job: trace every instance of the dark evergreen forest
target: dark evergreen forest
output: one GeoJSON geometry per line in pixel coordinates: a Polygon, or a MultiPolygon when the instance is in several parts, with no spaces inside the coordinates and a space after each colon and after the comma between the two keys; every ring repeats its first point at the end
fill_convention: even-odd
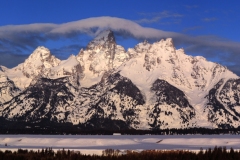
{"type": "Polygon", "coordinates": [[[108,149],[104,150],[102,155],[88,155],[82,154],[78,151],[74,151],[66,150],[62,149],[55,152],[50,148],[40,150],[36,151],[30,150],[31,151],[26,150],[18,149],[18,151],[12,151],[6,150],[6,152],[0,151],[0,160],[240,160],[240,152],[233,149],[228,150],[224,147],[216,147],[213,149],[201,150],[198,152],[187,151],[177,150],[168,151],[156,150],[146,150],[141,152],[127,151],[123,154],[118,150],[108,149]]]}
{"type": "Polygon", "coordinates": [[[97,127],[101,125],[97,125],[97,124],[94,126],[86,124],[73,125],[72,123],[60,123],[48,121],[47,119],[42,121],[38,123],[34,123],[21,121],[22,122],[12,121],[8,121],[3,118],[0,117],[0,134],[30,134],[63,135],[71,135],[69,134],[76,135],[76,134],[83,135],[111,135],[114,133],[121,133],[122,135],[126,134],[131,135],[143,135],[147,134],[160,135],[174,135],[197,134],[201,134],[205,135],[216,134],[240,134],[240,128],[233,128],[225,127],[216,129],[200,128],[174,129],[151,129],[147,130],[125,129],[119,129],[108,127],[110,128],[103,128],[97,127]]]}

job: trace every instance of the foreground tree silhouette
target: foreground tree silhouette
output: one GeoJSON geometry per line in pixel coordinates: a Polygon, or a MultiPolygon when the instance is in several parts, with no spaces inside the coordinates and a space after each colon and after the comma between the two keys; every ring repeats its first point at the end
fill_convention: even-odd
{"type": "Polygon", "coordinates": [[[115,160],[171,160],[240,160],[240,152],[236,151],[232,148],[228,151],[226,147],[217,147],[217,146],[213,149],[208,149],[203,151],[202,147],[199,152],[195,152],[180,150],[165,151],[159,150],[146,150],[139,152],[128,150],[123,154],[118,150],[110,149],[104,150],[102,155],[86,155],[82,154],[78,151],[72,151],[63,149],[56,152],[53,151],[52,148],[48,148],[36,151],[31,150],[29,151],[20,149],[14,152],[7,150],[4,152],[0,150],[0,160],[110,160],[108,159],[115,160]]]}

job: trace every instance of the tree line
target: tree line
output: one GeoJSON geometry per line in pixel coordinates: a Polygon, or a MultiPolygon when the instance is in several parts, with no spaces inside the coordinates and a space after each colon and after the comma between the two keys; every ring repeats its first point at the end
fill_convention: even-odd
{"type": "Polygon", "coordinates": [[[160,159],[167,160],[240,160],[240,152],[233,149],[227,150],[226,147],[216,147],[213,149],[210,148],[205,150],[202,149],[198,152],[187,151],[181,150],[146,150],[139,152],[128,150],[121,154],[119,150],[108,149],[104,150],[102,155],[90,155],[82,154],[78,151],[73,151],[61,149],[56,152],[49,148],[44,149],[36,151],[30,150],[31,151],[19,149],[16,151],[10,151],[8,150],[4,151],[0,151],[0,159],[3,160],[110,160],[108,159],[115,160],[162,160],[160,159]]]}
{"type": "Polygon", "coordinates": [[[122,135],[183,135],[192,134],[190,135],[199,134],[203,135],[222,134],[240,134],[240,129],[238,128],[222,129],[218,129],[198,128],[176,129],[169,129],[149,130],[142,130],[128,129],[120,130],[100,129],[81,129],[73,127],[61,127],[57,128],[56,125],[54,129],[54,127],[45,127],[25,128],[0,128],[0,134],[36,134],[57,135],[113,135],[114,133],[118,133],[122,135]]]}
{"type": "Polygon", "coordinates": [[[146,134],[159,135],[174,135],[197,134],[207,134],[205,135],[214,134],[240,134],[240,127],[237,128],[227,127],[222,126],[221,128],[210,129],[208,128],[188,128],[178,129],[174,128],[168,129],[153,129],[149,128],[149,130],[131,129],[122,128],[116,129],[110,127],[108,128],[97,128],[96,126],[102,126],[100,125],[96,125],[92,128],[89,127],[84,125],[85,124],[74,125],[71,123],[62,123],[51,121],[47,120],[49,119],[44,119],[37,123],[34,123],[22,121],[9,121],[5,119],[2,117],[0,117],[0,134],[46,134],[50,135],[52,134],[57,135],[72,134],[77,135],[75,134],[82,135],[99,135],[97,134],[106,135],[111,135],[114,133],[121,133],[122,135],[126,134],[135,135],[142,135],[146,134]]]}

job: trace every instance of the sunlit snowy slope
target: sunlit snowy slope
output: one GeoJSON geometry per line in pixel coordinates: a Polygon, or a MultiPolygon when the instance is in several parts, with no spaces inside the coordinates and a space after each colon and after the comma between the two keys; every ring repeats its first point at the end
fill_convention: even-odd
{"type": "Polygon", "coordinates": [[[135,129],[152,129],[202,127],[215,128],[238,127],[240,123],[240,81],[239,77],[220,64],[207,61],[204,57],[197,56],[195,57],[187,55],[183,49],[176,49],[171,38],[161,40],[152,44],[145,41],[126,51],[122,46],[116,44],[115,38],[112,31],[106,30],[98,35],[94,40],[89,43],[86,49],[81,49],[78,55],[72,55],[66,60],[60,60],[53,56],[47,48],[43,47],[38,47],[25,61],[14,68],[9,69],[0,65],[0,115],[8,120],[29,121],[38,122],[42,119],[58,122],[70,122],[74,124],[85,124],[97,128],[106,128],[110,127],[120,129],[134,128],[135,129]]]}

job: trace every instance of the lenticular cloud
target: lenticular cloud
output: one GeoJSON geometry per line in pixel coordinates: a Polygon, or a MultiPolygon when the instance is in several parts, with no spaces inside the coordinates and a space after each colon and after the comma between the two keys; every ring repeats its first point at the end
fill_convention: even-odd
{"type": "Polygon", "coordinates": [[[155,40],[159,40],[163,38],[173,38],[175,43],[180,44],[186,44],[191,46],[191,48],[207,47],[213,48],[220,47],[225,47],[227,51],[232,52],[239,51],[240,47],[239,43],[235,43],[228,41],[223,41],[218,39],[212,40],[212,38],[208,36],[194,37],[174,32],[169,32],[151,28],[143,27],[136,23],[132,21],[120,18],[112,17],[97,17],[93,18],[89,18],[71,22],[61,24],[45,23],[40,23],[20,25],[12,25],[4,26],[0,27],[0,42],[4,43],[10,43],[21,46],[22,45],[34,45],[33,41],[37,43],[44,41],[51,40],[56,40],[60,38],[69,38],[83,34],[87,34],[92,36],[96,36],[100,32],[105,29],[110,29],[117,32],[121,35],[121,33],[130,37],[142,40],[144,39],[155,40]],[[29,41],[32,43],[25,43],[29,41]]]}
{"type": "Polygon", "coordinates": [[[50,34],[60,34],[64,35],[68,34],[72,32],[77,33],[84,33],[96,35],[97,34],[102,30],[105,29],[110,29],[117,32],[126,32],[130,34],[128,35],[137,38],[143,38],[152,39],[150,38],[158,39],[162,37],[171,37],[176,36],[174,35],[178,33],[171,32],[167,32],[151,28],[145,28],[132,21],[124,19],[112,17],[99,17],[95,18],[90,18],[72,22],[62,24],[50,31],[50,34]]]}
{"type": "Polygon", "coordinates": [[[232,64],[238,64],[236,58],[232,58],[239,54],[240,46],[240,42],[234,42],[227,40],[223,40],[218,37],[213,38],[212,36],[201,36],[197,37],[189,36],[184,34],[173,32],[169,32],[157,29],[144,27],[130,20],[124,19],[122,18],[110,17],[104,16],[106,17],[99,17],[89,18],[71,22],[59,24],[47,23],[39,23],[20,25],[12,25],[4,26],[0,27],[0,53],[18,54],[14,52],[20,49],[25,49],[29,48],[33,49],[40,45],[44,45],[45,42],[51,40],[67,39],[76,37],[85,34],[92,36],[95,36],[103,30],[107,29],[111,29],[116,33],[121,36],[142,40],[146,39],[155,41],[164,38],[173,38],[175,45],[178,46],[184,45],[187,52],[195,53],[203,55],[208,58],[208,57],[213,58],[217,56],[220,61],[218,62],[223,62],[227,60],[232,64]],[[9,51],[5,51],[6,45],[9,49],[10,47],[9,51]]]}
{"type": "Polygon", "coordinates": [[[1,40],[10,38],[10,39],[14,40],[14,35],[19,36],[15,34],[24,34],[26,35],[31,34],[35,34],[35,36],[42,36],[50,39],[52,35],[62,37],[68,37],[68,35],[87,34],[94,36],[100,32],[105,29],[110,29],[117,32],[126,32],[130,34],[128,35],[136,38],[157,39],[164,37],[174,37],[179,34],[172,32],[167,32],[151,28],[145,28],[132,21],[120,18],[110,17],[98,17],[94,18],[90,18],[61,24],[41,23],[21,25],[12,25],[4,26],[0,27],[0,32],[1,40]]]}

